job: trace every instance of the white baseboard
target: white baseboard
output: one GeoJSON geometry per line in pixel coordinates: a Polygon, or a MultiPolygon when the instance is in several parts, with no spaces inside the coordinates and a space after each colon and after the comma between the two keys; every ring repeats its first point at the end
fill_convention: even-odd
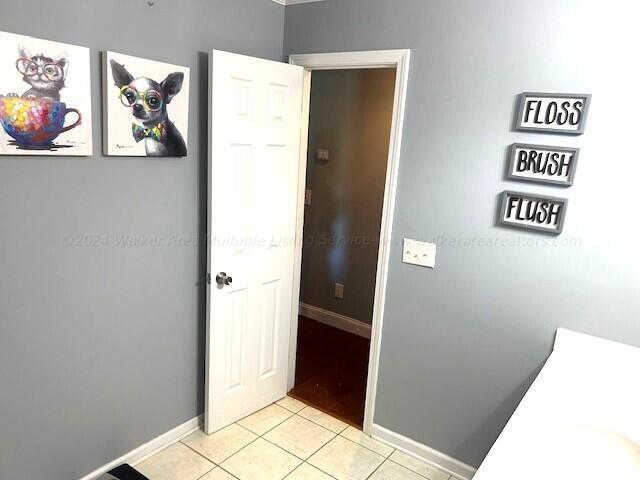
{"type": "Polygon", "coordinates": [[[365,323],[355,319],[318,307],[306,304],[301,302],[299,306],[299,314],[319,322],[344,331],[369,339],[371,338],[371,325],[365,323]]]}
{"type": "Polygon", "coordinates": [[[373,423],[371,435],[372,433],[372,437],[385,443],[394,448],[410,455],[418,459],[431,464],[461,480],[471,480],[476,472],[475,468],[434,449],[373,423]]]}
{"type": "Polygon", "coordinates": [[[165,433],[134,449],[120,457],[102,466],[81,478],[80,480],[94,480],[112,469],[124,463],[134,464],[140,462],[172,444],[177,442],[194,431],[200,428],[203,422],[203,416],[201,415],[184,423],[165,433]]]}
{"type": "Polygon", "coordinates": [[[274,2],[279,4],[282,5],[292,5],[305,3],[309,3],[321,1],[323,0],[273,0],[274,2]]]}

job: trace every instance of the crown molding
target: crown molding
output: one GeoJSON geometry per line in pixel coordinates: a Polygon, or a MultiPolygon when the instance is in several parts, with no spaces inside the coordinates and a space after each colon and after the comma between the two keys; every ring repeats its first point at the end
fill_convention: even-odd
{"type": "Polygon", "coordinates": [[[317,2],[322,1],[324,0],[271,0],[278,4],[286,6],[287,5],[292,5],[299,4],[317,2]]]}

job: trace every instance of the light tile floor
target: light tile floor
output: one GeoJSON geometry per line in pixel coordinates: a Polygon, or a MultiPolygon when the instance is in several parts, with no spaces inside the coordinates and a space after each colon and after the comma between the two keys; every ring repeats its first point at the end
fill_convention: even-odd
{"type": "Polygon", "coordinates": [[[291,397],[286,397],[274,404],[210,435],[197,431],[135,466],[142,473],[152,480],[364,480],[456,480],[446,473],[371,438],[360,431],[291,397]]]}

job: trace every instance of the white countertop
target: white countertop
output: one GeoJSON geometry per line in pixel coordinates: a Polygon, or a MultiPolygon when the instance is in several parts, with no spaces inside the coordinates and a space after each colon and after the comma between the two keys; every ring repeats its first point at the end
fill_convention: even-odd
{"type": "Polygon", "coordinates": [[[497,440],[476,474],[473,480],[640,480],[640,349],[561,329],[557,334],[554,351],[497,440]]]}

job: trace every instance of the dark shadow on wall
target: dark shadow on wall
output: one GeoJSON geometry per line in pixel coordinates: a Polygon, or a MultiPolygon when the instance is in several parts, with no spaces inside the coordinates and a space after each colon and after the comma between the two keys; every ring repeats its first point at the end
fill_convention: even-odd
{"type": "Polygon", "coordinates": [[[512,116],[510,128],[512,132],[516,133],[521,132],[516,128],[519,123],[519,109],[520,103],[522,96],[522,92],[514,95],[513,99],[512,112],[512,116]]]}
{"type": "MultiPolygon", "coordinates": [[[[198,276],[196,284],[198,288],[198,334],[197,353],[198,363],[196,371],[198,388],[197,397],[197,410],[199,414],[204,412],[205,382],[206,334],[206,316],[207,284],[206,280],[207,268],[207,249],[208,195],[208,102],[198,102],[198,198],[198,276]]],[[[209,87],[208,75],[209,65],[209,55],[205,52],[198,52],[198,99],[209,99],[208,91],[209,87]]]]}
{"type": "Polygon", "coordinates": [[[509,177],[511,158],[513,147],[513,143],[505,147],[503,170],[503,176],[502,180],[506,182],[513,182],[513,180],[509,177]]]}
{"type": "MultiPolygon", "coordinates": [[[[514,405],[517,406],[520,402],[540,372],[546,362],[540,363],[534,370],[500,405],[494,412],[487,416],[482,424],[470,435],[466,439],[455,451],[451,452],[452,458],[462,458],[470,452],[477,448],[478,445],[492,445],[492,440],[497,438],[514,412],[514,405]]],[[[481,458],[486,457],[490,447],[481,453],[481,458]]],[[[478,467],[480,462],[473,466],[478,467]]]]}

